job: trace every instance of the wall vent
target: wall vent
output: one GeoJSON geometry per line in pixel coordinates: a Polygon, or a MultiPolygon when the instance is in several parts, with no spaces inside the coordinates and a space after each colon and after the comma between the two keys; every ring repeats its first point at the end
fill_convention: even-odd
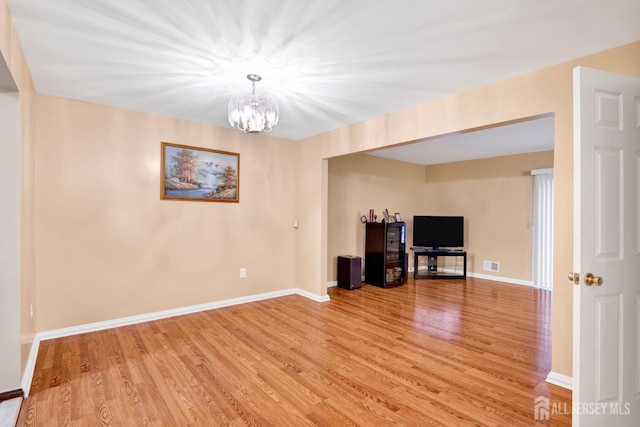
{"type": "Polygon", "coordinates": [[[484,260],[483,265],[483,269],[486,271],[498,272],[499,270],[499,262],[493,261],[484,260]]]}

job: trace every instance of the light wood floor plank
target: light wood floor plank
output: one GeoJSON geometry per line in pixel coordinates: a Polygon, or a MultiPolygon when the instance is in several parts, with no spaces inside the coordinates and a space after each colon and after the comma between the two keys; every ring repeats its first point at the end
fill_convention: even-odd
{"type": "MultiPolygon", "coordinates": [[[[331,302],[319,303],[295,295],[41,342],[30,397],[23,402],[18,426],[130,426],[427,426],[522,426],[546,424],[534,419],[534,399],[541,395],[560,405],[571,407],[571,392],[543,382],[550,369],[550,293],[531,288],[470,278],[466,280],[411,280],[402,287],[384,289],[366,285],[357,290],[330,289],[331,302]]],[[[547,425],[571,425],[571,414],[553,414],[547,425]]]]}

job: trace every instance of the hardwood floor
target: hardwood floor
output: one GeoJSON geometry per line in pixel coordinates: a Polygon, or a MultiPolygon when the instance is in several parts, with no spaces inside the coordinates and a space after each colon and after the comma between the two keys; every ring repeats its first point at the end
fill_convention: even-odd
{"type": "Polygon", "coordinates": [[[235,425],[270,426],[376,426],[387,425],[426,426],[430,425],[467,426],[571,425],[571,415],[551,413],[551,421],[537,422],[534,418],[534,399],[545,395],[556,408],[571,408],[571,392],[544,382],[550,367],[550,292],[470,278],[466,280],[411,280],[399,288],[383,289],[366,285],[357,290],[330,289],[331,302],[319,303],[294,295],[119,328],[41,342],[30,397],[23,402],[18,426],[95,425],[130,426],[202,426],[235,425]]]}

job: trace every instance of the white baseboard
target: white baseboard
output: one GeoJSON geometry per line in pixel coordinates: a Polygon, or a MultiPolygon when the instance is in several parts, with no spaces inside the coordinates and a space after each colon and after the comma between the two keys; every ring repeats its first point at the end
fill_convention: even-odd
{"type": "Polygon", "coordinates": [[[30,389],[33,376],[35,368],[40,341],[37,333],[33,339],[28,357],[26,362],[21,384],[22,389],[24,394],[24,398],[28,397],[30,393],[30,389]]]}
{"type": "Polygon", "coordinates": [[[546,379],[546,382],[566,389],[571,390],[573,389],[573,381],[572,377],[561,374],[551,371],[550,371],[546,379]]]}
{"type": "Polygon", "coordinates": [[[35,333],[25,368],[22,381],[22,389],[25,394],[25,398],[29,396],[31,384],[36,362],[40,342],[46,340],[119,327],[188,314],[225,307],[295,294],[302,296],[317,302],[325,302],[330,301],[329,295],[320,295],[298,288],[288,289],[241,297],[208,303],[166,310],[87,324],[35,333]]]}
{"type": "MultiPolygon", "coordinates": [[[[291,294],[296,294],[307,298],[319,303],[331,301],[329,295],[319,295],[302,289],[296,288],[295,288],[293,293],[291,294]]],[[[280,296],[282,295],[277,295],[280,296]]],[[[265,299],[267,298],[262,298],[265,299]]]]}
{"type": "MultiPolygon", "coordinates": [[[[467,272],[467,277],[479,278],[482,279],[496,281],[505,283],[514,284],[533,287],[534,286],[532,281],[527,281],[519,279],[483,274],[479,273],[467,272]]],[[[460,270],[448,269],[443,269],[439,268],[439,271],[452,274],[462,275],[464,271],[460,270]]],[[[420,266],[418,270],[425,270],[429,267],[425,266],[420,266]]]]}
{"type": "Polygon", "coordinates": [[[489,275],[477,273],[469,273],[468,271],[467,276],[470,277],[477,278],[507,283],[533,287],[534,286],[532,281],[528,281],[524,280],[505,277],[499,276],[489,275]]]}

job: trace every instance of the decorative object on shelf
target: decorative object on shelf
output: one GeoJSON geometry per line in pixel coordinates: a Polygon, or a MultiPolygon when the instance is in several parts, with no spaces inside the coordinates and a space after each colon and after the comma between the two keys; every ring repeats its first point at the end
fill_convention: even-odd
{"type": "Polygon", "coordinates": [[[162,200],[206,201],[219,202],[239,202],[239,153],[235,153],[161,142],[161,159],[160,196],[162,200]]]}
{"type": "Polygon", "coordinates": [[[402,221],[401,218],[401,214],[397,212],[395,214],[395,220],[396,222],[400,222],[402,221]]]}
{"type": "Polygon", "coordinates": [[[252,91],[250,95],[235,95],[230,98],[228,106],[228,119],[231,126],[246,133],[258,133],[269,132],[277,125],[279,118],[279,105],[275,98],[267,94],[255,94],[255,83],[262,80],[262,76],[255,74],[249,74],[246,78],[252,82],[252,91]]]}
{"type": "Polygon", "coordinates": [[[384,222],[388,223],[391,222],[391,218],[389,214],[388,209],[383,210],[384,222]]]}
{"type": "Polygon", "coordinates": [[[366,216],[364,215],[363,214],[360,218],[361,223],[365,223],[365,225],[368,221],[366,216]]]}

